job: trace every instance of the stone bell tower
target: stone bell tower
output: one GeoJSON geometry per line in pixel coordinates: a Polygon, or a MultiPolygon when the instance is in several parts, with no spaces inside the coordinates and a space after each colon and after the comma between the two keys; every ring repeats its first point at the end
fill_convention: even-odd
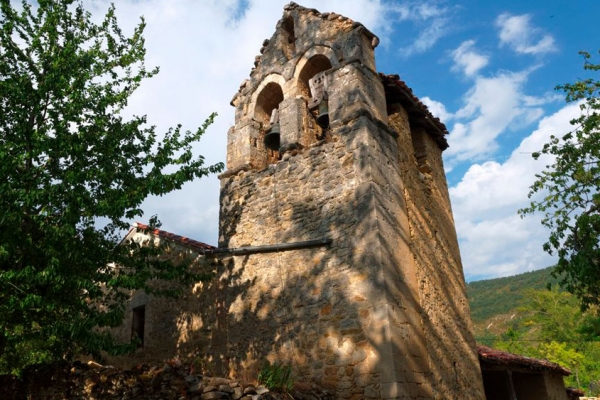
{"type": "Polygon", "coordinates": [[[334,13],[322,13],[293,4],[287,5],[272,37],[264,42],[250,75],[231,102],[235,109],[235,125],[228,132],[227,171],[221,175],[220,247],[232,250],[224,260],[218,329],[212,334],[216,356],[229,371],[246,371],[248,379],[253,378],[266,360],[291,365],[297,382],[312,381],[332,391],[337,398],[376,399],[483,399],[484,395],[466,295],[466,291],[441,154],[446,147],[446,127],[432,115],[398,76],[377,74],[373,55],[379,39],[361,24],[334,13]]]}

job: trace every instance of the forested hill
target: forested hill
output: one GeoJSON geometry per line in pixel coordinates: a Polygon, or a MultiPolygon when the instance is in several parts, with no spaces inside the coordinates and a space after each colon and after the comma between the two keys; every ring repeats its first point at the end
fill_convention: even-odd
{"type": "Polygon", "coordinates": [[[578,298],[560,288],[556,279],[551,277],[552,267],[509,277],[472,282],[467,285],[475,339],[477,343],[511,353],[555,362],[573,371],[572,375],[565,378],[565,385],[585,390],[588,396],[600,396],[600,326],[600,312],[595,309],[582,312],[578,298]],[[551,290],[546,290],[548,283],[551,283],[551,290]]]}
{"type": "Polygon", "coordinates": [[[529,289],[545,289],[548,283],[555,283],[558,281],[550,276],[553,267],[542,269],[513,276],[472,282],[467,284],[467,292],[470,304],[471,312],[471,318],[475,324],[481,323],[495,316],[508,313],[520,306],[525,291],[529,289]]]}

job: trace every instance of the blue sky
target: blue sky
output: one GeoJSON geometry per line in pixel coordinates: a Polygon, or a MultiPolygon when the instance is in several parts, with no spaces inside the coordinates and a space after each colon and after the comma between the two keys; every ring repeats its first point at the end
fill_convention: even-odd
{"type": "MultiPolygon", "coordinates": [[[[552,160],[532,161],[531,152],[539,150],[552,134],[566,133],[577,108],[564,102],[562,94],[554,91],[555,86],[585,76],[578,50],[596,53],[600,47],[600,30],[597,19],[600,14],[600,0],[544,1],[439,1],[311,0],[299,3],[305,6],[339,13],[361,22],[381,38],[381,43],[376,51],[377,69],[382,72],[398,74],[448,127],[450,147],[444,155],[465,274],[467,281],[515,274],[552,265],[554,259],[544,253],[541,247],[548,232],[540,225],[538,216],[521,219],[517,214],[518,209],[528,204],[527,193],[536,173],[552,160]]],[[[129,113],[148,114],[148,121],[163,131],[179,122],[191,130],[199,126],[212,111],[220,115],[196,149],[210,163],[225,160],[226,132],[235,120],[229,101],[248,74],[264,39],[271,37],[287,1],[217,0],[120,0],[115,3],[120,24],[129,33],[141,14],[146,18],[147,65],[161,67],[160,74],[143,85],[130,101],[129,113]]],[[[218,179],[212,177],[188,184],[180,192],[145,201],[146,217],[157,214],[163,223],[163,229],[216,245],[218,232],[218,179]]],[[[88,3],[95,16],[100,16],[109,2],[97,1],[88,3]]]]}

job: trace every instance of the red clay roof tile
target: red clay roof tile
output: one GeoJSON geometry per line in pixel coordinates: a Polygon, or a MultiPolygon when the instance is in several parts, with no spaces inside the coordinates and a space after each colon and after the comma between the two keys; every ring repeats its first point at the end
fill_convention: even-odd
{"type": "Polygon", "coordinates": [[[546,370],[556,372],[562,375],[567,376],[571,374],[571,371],[555,363],[546,360],[536,359],[520,355],[513,354],[481,345],[477,345],[477,349],[480,362],[482,362],[499,365],[522,367],[529,369],[540,370],[546,370]]]}
{"type": "MultiPolygon", "coordinates": [[[[165,238],[180,244],[193,248],[201,250],[209,250],[216,249],[216,247],[182,236],[174,234],[170,232],[158,229],[148,231],[151,233],[160,237],[165,238]]],[[[137,222],[131,229],[149,230],[150,229],[148,225],[137,222]]]]}
{"type": "Polygon", "coordinates": [[[414,95],[412,90],[397,74],[388,75],[379,73],[384,86],[387,104],[400,103],[407,111],[411,120],[424,126],[426,131],[430,134],[442,150],[448,149],[448,143],[445,136],[449,133],[444,123],[430,112],[428,108],[418,97],[414,95]]]}

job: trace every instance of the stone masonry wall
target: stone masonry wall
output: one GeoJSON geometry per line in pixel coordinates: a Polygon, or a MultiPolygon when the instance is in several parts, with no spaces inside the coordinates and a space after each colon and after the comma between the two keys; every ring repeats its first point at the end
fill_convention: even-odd
{"type": "MultiPolygon", "coordinates": [[[[411,131],[400,126],[400,136],[365,117],[360,117],[333,131],[331,141],[318,144],[297,155],[285,155],[283,160],[262,171],[243,171],[222,179],[221,247],[235,247],[293,242],[328,237],[333,239],[332,247],[233,257],[226,263],[227,296],[226,351],[230,370],[256,373],[264,359],[284,361],[294,366],[296,377],[314,379],[319,384],[334,390],[339,398],[483,398],[474,344],[469,329],[468,312],[457,247],[449,248],[441,237],[452,228],[448,241],[455,238],[451,219],[424,221],[418,228],[418,218],[410,214],[431,207],[446,207],[444,215],[449,216],[449,202],[438,194],[426,196],[433,188],[420,180],[411,143],[403,141],[411,131]],[[441,233],[427,235],[431,228],[441,233]]],[[[438,151],[431,161],[437,171],[443,171],[438,151]]]]}
{"type": "MultiPolygon", "coordinates": [[[[333,241],[326,246],[221,257],[212,280],[191,290],[177,303],[136,294],[129,309],[147,303],[147,345],[135,355],[140,361],[168,354],[197,354],[201,361],[211,365],[212,372],[247,381],[254,380],[265,361],[291,364],[296,381],[319,384],[341,399],[483,399],[484,394],[470,321],[464,281],[439,144],[439,133],[436,141],[415,120],[414,99],[389,100],[385,94],[392,93],[376,72],[373,51],[379,40],[360,24],[338,15],[306,9],[292,3],[287,6],[272,38],[265,41],[249,78],[231,102],[236,108],[236,124],[228,133],[227,172],[221,175],[219,249],[292,243],[327,238],[333,241]],[[326,76],[330,126],[318,127],[307,81],[319,72],[326,76]],[[280,150],[267,150],[263,140],[270,128],[269,118],[276,108],[279,114],[280,150]],[[402,105],[388,103],[402,100],[410,109],[413,120],[402,105]]],[[[131,310],[120,333],[124,340],[131,335],[131,310]]]]}
{"type": "Polygon", "coordinates": [[[373,290],[368,282],[369,272],[366,268],[350,269],[353,250],[354,232],[359,220],[353,215],[355,183],[352,178],[353,156],[344,142],[338,138],[330,143],[321,143],[295,156],[291,156],[261,172],[241,172],[222,181],[221,218],[221,247],[284,243],[329,237],[335,241],[336,251],[325,247],[231,258],[226,264],[229,270],[227,278],[232,291],[228,292],[229,316],[228,320],[230,368],[247,370],[255,373],[265,359],[284,360],[293,365],[297,376],[316,377],[324,386],[337,387],[340,382],[349,389],[354,386],[355,377],[362,376],[365,387],[372,384],[370,367],[363,362],[374,350],[359,323],[359,318],[370,320],[372,312],[363,305],[373,290]]]}
{"type": "Polygon", "coordinates": [[[248,79],[231,102],[236,108],[236,124],[228,133],[228,171],[221,176],[220,248],[230,248],[291,243],[331,237],[331,246],[230,257],[225,261],[219,285],[228,288],[223,294],[224,314],[217,318],[225,370],[256,374],[264,360],[290,363],[298,379],[310,379],[333,390],[338,398],[408,399],[483,398],[483,390],[471,328],[464,283],[441,157],[440,131],[435,141],[423,127],[410,125],[408,115],[402,104],[418,115],[410,89],[385,87],[376,71],[373,50],[379,40],[360,24],[336,14],[305,9],[292,3],[287,6],[272,38],[265,41],[248,79]],[[322,72],[325,79],[330,126],[325,131],[317,127],[307,80],[322,72]],[[280,116],[280,148],[268,157],[262,140],[269,128],[265,119],[277,107],[280,116]]]}
{"type": "Polygon", "coordinates": [[[382,248],[377,239],[381,234],[374,211],[378,207],[369,180],[383,175],[372,170],[367,142],[374,126],[366,117],[352,121],[329,143],[321,143],[295,156],[291,156],[261,172],[243,172],[222,181],[221,247],[287,243],[327,237],[334,240],[332,247],[236,257],[227,264],[231,275],[228,282],[228,351],[231,370],[256,371],[264,359],[286,361],[294,366],[296,376],[314,379],[319,384],[335,390],[339,398],[382,398],[382,391],[398,391],[383,385],[394,385],[400,375],[417,393],[425,383],[426,361],[418,330],[410,331],[410,326],[399,320],[409,336],[401,346],[392,346],[390,336],[398,332],[390,328],[390,318],[397,315],[391,308],[391,285],[385,280],[392,275],[385,268],[398,270],[382,251],[399,252],[382,248]],[[395,367],[396,359],[405,359],[406,365],[395,367]]]}
{"type": "Polygon", "coordinates": [[[481,374],[473,337],[471,320],[460,256],[440,149],[429,135],[416,126],[411,129],[405,110],[399,109],[389,117],[390,126],[398,132],[399,148],[410,149],[401,155],[399,162],[401,167],[410,224],[411,252],[414,259],[419,285],[419,293],[424,329],[431,369],[431,377],[436,398],[448,398],[446,393],[459,393],[464,390],[473,393],[474,398],[483,398],[481,391],[481,374]],[[410,151],[415,143],[419,144],[414,153],[410,151]],[[416,153],[427,159],[417,161],[416,153]],[[425,161],[428,167],[420,170],[425,161]]]}
{"type": "MultiPolygon", "coordinates": [[[[149,295],[140,290],[131,294],[131,299],[127,305],[125,317],[122,325],[110,331],[115,338],[122,343],[129,342],[132,336],[133,309],[145,305],[144,345],[131,355],[118,357],[106,356],[106,361],[112,365],[128,368],[135,365],[152,362],[158,363],[176,357],[184,359],[195,358],[204,365],[218,366],[220,362],[213,352],[214,331],[217,324],[216,318],[219,305],[216,300],[218,298],[216,278],[188,286],[180,286],[183,290],[181,297],[176,299],[149,295]]],[[[182,246],[169,243],[164,257],[175,258],[184,256],[194,258],[190,267],[199,273],[216,276],[218,265],[216,261],[197,254],[182,246]]],[[[161,238],[138,231],[133,233],[131,239],[138,241],[152,240],[161,243],[161,238]]],[[[173,288],[173,284],[155,281],[153,285],[164,288],[168,285],[173,288]]]]}

